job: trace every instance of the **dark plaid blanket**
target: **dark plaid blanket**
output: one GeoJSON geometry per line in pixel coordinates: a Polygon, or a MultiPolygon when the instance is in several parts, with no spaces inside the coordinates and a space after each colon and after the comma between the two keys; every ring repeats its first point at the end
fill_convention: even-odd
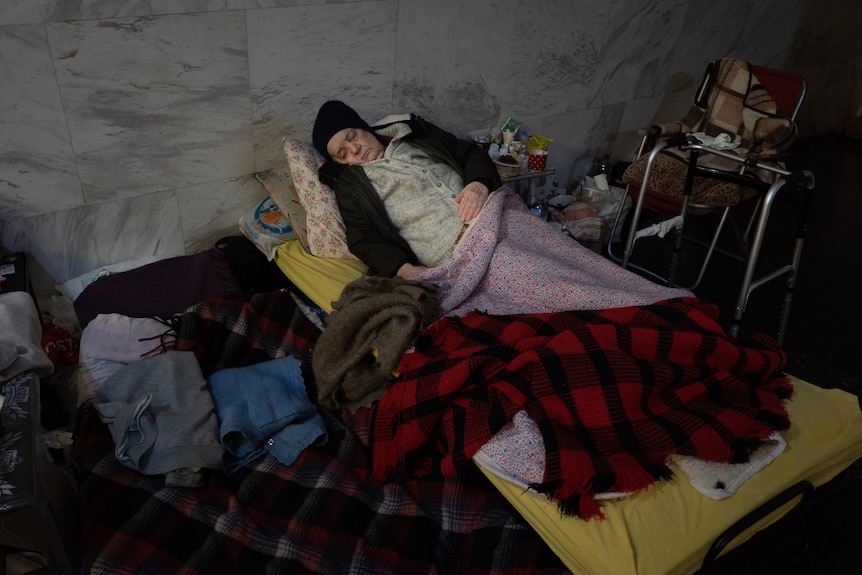
{"type": "Polygon", "coordinates": [[[569,573],[547,546],[473,466],[451,480],[431,476],[421,480],[383,483],[373,480],[367,450],[348,429],[337,433],[338,423],[331,415],[326,418],[332,440],[325,446],[306,449],[292,466],[284,466],[268,455],[230,475],[211,473],[204,488],[165,488],[163,477],[145,476],[119,464],[113,454],[112,439],[94,412],[85,418],[75,448],[75,458],[80,469],[80,494],[85,510],[82,573],[122,575],[183,574],[191,575],[284,574],[376,575],[383,574],[558,574],[569,573]]]}
{"type": "MultiPolygon", "coordinates": [[[[434,473],[415,479],[386,483],[374,480],[366,440],[368,410],[359,410],[347,425],[337,415],[322,409],[330,439],[327,445],[306,449],[292,466],[284,466],[268,454],[230,475],[212,472],[203,488],[166,487],[163,476],[146,476],[118,464],[108,430],[92,410],[82,414],[73,450],[85,519],[82,537],[83,573],[142,575],[176,573],[203,575],[268,573],[277,574],[488,574],[560,574],[568,572],[550,549],[473,466],[450,479],[434,473]]],[[[179,321],[177,348],[195,351],[205,373],[291,354],[301,357],[311,354],[318,330],[296,311],[287,292],[272,292],[247,299],[213,298],[187,311],[179,321]]]]}
{"type": "Polygon", "coordinates": [[[376,408],[371,431],[375,476],[380,479],[392,478],[399,470],[414,478],[435,468],[436,453],[445,453],[440,469],[446,477],[455,477],[479,448],[522,408],[538,423],[547,449],[545,480],[534,488],[549,493],[565,512],[588,518],[601,514],[592,495],[606,491],[633,492],[670,475],[665,463],[669,454],[678,453],[713,461],[744,461],[751,449],[775,430],[790,426],[782,401],[793,391],[785,377],[779,374],[786,358],[773,339],[763,336],[741,344],[730,339],[717,322],[718,308],[688,297],[641,307],[517,316],[491,316],[478,313],[436,322],[420,335],[415,350],[400,363],[401,379],[392,386],[376,408]]]}
{"type": "Polygon", "coordinates": [[[213,297],[191,307],[182,314],[178,323],[175,349],[195,352],[204,377],[223,368],[240,367],[292,355],[301,360],[302,364],[310,366],[313,347],[320,333],[317,327],[303,315],[287,290],[252,294],[246,298],[213,297]]]}

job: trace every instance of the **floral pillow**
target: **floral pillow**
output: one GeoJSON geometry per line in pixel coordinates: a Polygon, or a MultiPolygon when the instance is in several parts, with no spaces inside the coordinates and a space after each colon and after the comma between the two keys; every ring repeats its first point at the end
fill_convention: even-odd
{"type": "Polygon", "coordinates": [[[307,251],[309,250],[307,236],[307,213],[300,202],[288,168],[283,166],[282,168],[275,168],[255,174],[256,179],[262,184],[283,216],[287,218],[300,244],[307,251]]]}
{"type": "Polygon", "coordinates": [[[309,253],[316,256],[343,259],[355,259],[348,249],[345,228],[334,193],[330,188],[319,181],[318,170],[325,161],[310,143],[284,138],[284,151],[299,200],[306,211],[306,228],[309,253]]]}

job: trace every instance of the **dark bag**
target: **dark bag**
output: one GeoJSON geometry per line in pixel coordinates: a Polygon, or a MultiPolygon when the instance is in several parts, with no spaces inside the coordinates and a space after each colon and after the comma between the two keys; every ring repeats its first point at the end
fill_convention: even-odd
{"type": "Polygon", "coordinates": [[[284,274],[274,261],[269,261],[266,257],[249,239],[242,235],[225,237],[217,241],[215,245],[224,255],[239,287],[243,290],[250,293],[273,291],[284,288],[294,288],[293,284],[284,274]]]}

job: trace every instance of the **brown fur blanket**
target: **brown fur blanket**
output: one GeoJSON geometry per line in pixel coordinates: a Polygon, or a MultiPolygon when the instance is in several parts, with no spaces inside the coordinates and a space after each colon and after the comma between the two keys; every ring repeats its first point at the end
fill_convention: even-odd
{"type": "Polygon", "coordinates": [[[436,289],[431,283],[373,276],[364,276],[347,285],[336,302],[315,348],[313,356],[313,369],[318,390],[318,400],[320,404],[333,409],[344,408],[353,410],[362,406],[369,406],[374,400],[379,399],[393,378],[400,359],[420,330],[441,316],[436,289]]]}

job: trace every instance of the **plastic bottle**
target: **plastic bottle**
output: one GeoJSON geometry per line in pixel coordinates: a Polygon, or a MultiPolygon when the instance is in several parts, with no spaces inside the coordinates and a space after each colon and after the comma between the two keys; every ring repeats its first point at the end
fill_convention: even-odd
{"type": "Polygon", "coordinates": [[[601,159],[600,166],[600,172],[610,177],[610,159],[609,154],[605,153],[601,159]]]}
{"type": "Polygon", "coordinates": [[[590,177],[593,177],[601,173],[601,156],[595,155],[593,160],[593,164],[589,171],[585,174],[590,177]]]}
{"type": "Polygon", "coordinates": [[[546,210],[545,201],[549,196],[547,195],[546,190],[535,190],[534,194],[530,194],[529,210],[531,214],[541,219],[545,219],[547,214],[546,210]]]}
{"type": "Polygon", "coordinates": [[[526,130],[522,130],[520,134],[519,141],[521,145],[520,154],[521,170],[527,170],[528,166],[528,148],[529,138],[527,134],[526,130]]]}

